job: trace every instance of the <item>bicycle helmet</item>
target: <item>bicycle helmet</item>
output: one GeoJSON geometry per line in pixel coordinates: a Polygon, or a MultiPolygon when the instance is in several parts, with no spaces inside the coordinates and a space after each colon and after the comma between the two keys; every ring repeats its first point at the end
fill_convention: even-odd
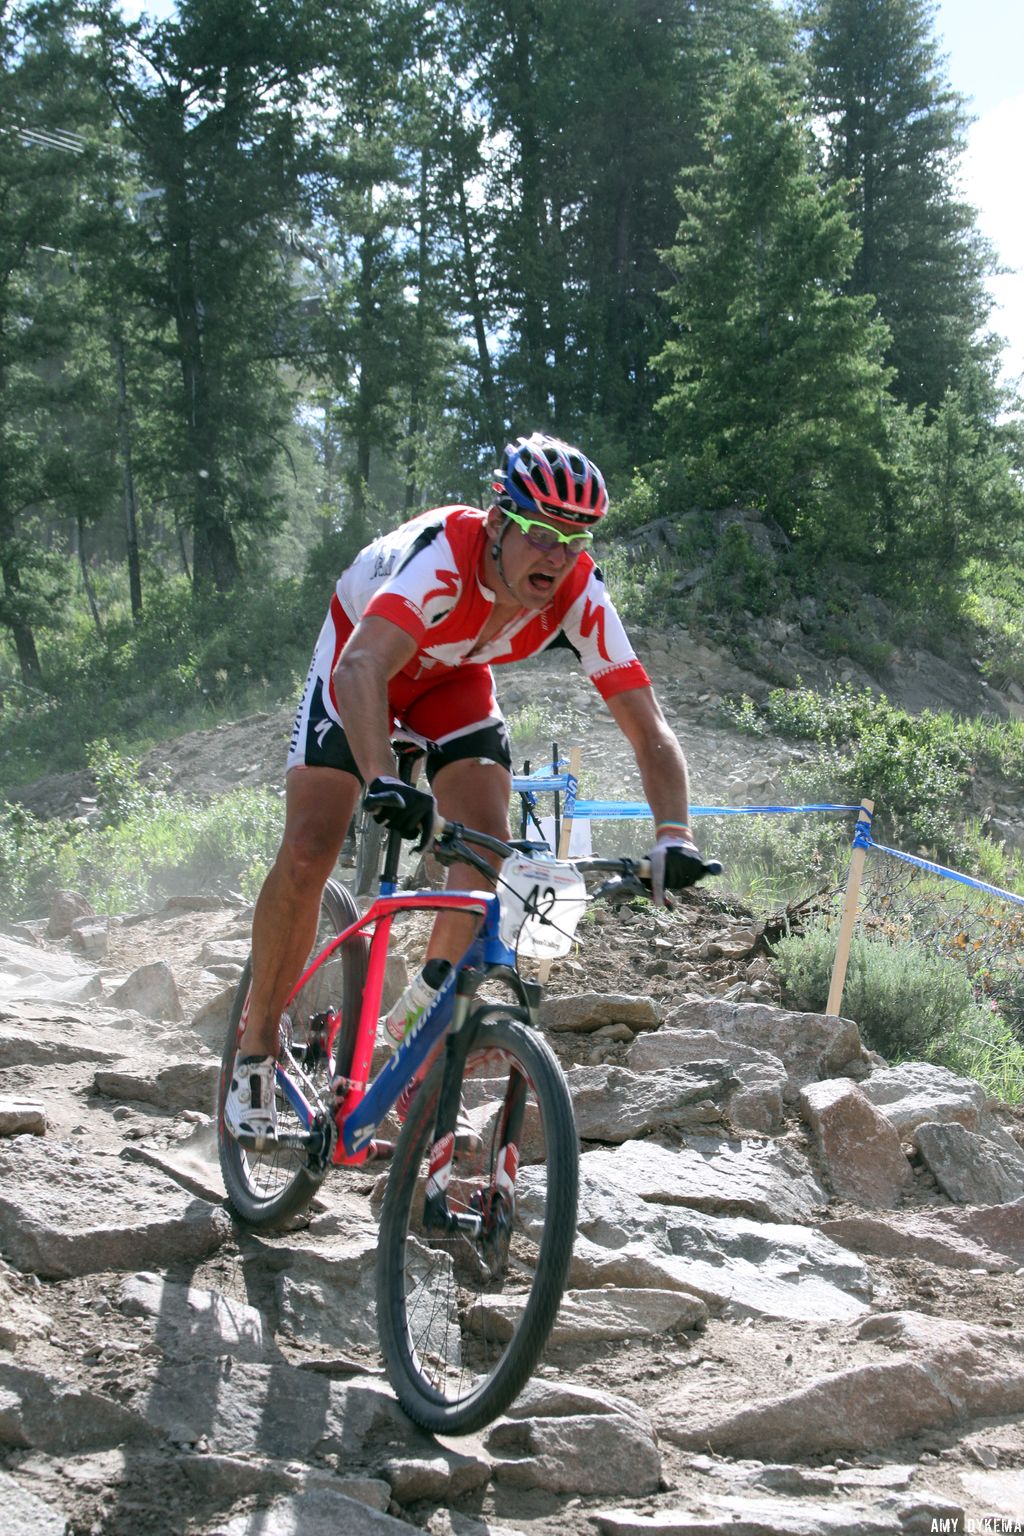
{"type": "Polygon", "coordinates": [[[528,438],[522,437],[505,448],[499,473],[500,480],[492,483],[499,509],[539,513],[553,521],[589,527],[603,517],[608,507],[608,497],[602,473],[580,450],[538,431],[528,438]]]}

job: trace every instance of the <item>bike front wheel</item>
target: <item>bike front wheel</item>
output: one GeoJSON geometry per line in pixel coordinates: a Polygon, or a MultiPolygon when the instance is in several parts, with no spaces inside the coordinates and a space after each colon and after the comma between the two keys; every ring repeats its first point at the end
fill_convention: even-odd
{"type": "MultiPolygon", "coordinates": [[[[367,947],[365,938],[357,936],[341,945],[313,974],[290,1001],[281,1022],[279,1048],[281,1063],[317,1112],[326,1117],[333,1111],[333,1082],[336,1071],[347,1071],[366,979],[367,947]],[[341,1027],[329,1030],[324,1018],[330,1008],[341,1011],[341,1027]]],[[[279,1147],[261,1153],[242,1146],[225,1128],[223,1112],[251,979],[251,963],[247,962],[234,999],[222,1056],[218,1101],[218,1148],[222,1175],[232,1211],[251,1227],[271,1228],[293,1217],[308,1204],[324,1174],[322,1162],[298,1148],[279,1147]]],[[[317,934],[311,959],[360,916],[348,890],[329,879],[322,894],[317,934]]],[[[300,1135],[306,1130],[278,1083],[277,1104],[279,1133],[300,1135]]]]}
{"type": "Polygon", "coordinates": [[[442,1058],[418,1092],[396,1147],[382,1209],[377,1272],[378,1330],[388,1376],[404,1410],[432,1433],[473,1432],[495,1419],[523,1388],[546,1344],[565,1287],[575,1233],[578,1186],[578,1146],[572,1104],[564,1076],[546,1041],[505,1010],[495,1010],[478,1024],[463,1072],[462,1106],[478,1135],[471,1150],[456,1150],[447,1193],[448,1211],[462,1227],[440,1231],[429,1219],[426,1192],[437,1105],[444,1069],[442,1058]]]}

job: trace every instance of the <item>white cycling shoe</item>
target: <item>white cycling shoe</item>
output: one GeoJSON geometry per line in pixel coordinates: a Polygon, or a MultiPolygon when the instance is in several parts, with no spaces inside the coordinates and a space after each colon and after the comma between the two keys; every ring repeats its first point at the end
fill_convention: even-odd
{"type": "Polygon", "coordinates": [[[275,1058],[271,1056],[242,1055],[239,1051],[236,1055],[229,1088],[224,1105],[224,1120],[226,1128],[234,1137],[257,1142],[275,1142],[277,1138],[277,1114],[275,1080],[275,1058]]]}

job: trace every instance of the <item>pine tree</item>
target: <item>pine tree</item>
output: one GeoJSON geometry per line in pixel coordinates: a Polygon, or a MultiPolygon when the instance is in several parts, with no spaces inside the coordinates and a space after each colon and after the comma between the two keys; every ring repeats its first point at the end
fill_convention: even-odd
{"type": "Polygon", "coordinates": [[[828,178],[852,186],[851,211],[862,241],[846,286],[851,294],[872,295],[892,334],[888,357],[895,370],[894,392],[907,404],[937,407],[949,390],[964,386],[971,371],[991,359],[992,343],[981,335],[992,305],[983,283],[992,259],[974,224],[974,212],[958,194],[956,178],[967,122],[962,99],[944,82],[927,0],[810,0],[804,19],[809,30],[808,57],[813,108],[826,126],[828,178]]]}
{"type": "Polygon", "coordinates": [[[178,375],[176,398],[166,419],[165,458],[193,537],[193,580],[197,592],[229,589],[241,571],[240,541],[273,527],[281,515],[271,475],[292,408],[280,365],[298,346],[299,291],[292,278],[297,259],[287,231],[303,218],[303,173],[310,169],[303,105],[310,76],[340,49],[339,7],[298,3],[285,13],[244,0],[183,0],[176,22],[125,24],[98,5],[93,13],[101,39],[104,83],[149,194],[139,214],[149,234],[149,256],[134,272],[134,296],[147,305],[178,375]]]}
{"type": "Polygon", "coordinates": [[[462,56],[457,72],[467,83],[467,99],[486,114],[481,170],[486,190],[477,227],[495,332],[507,335],[496,370],[507,417],[520,425],[552,426],[565,435],[582,437],[603,460],[626,468],[657,450],[658,432],[652,411],[659,387],[649,361],[668,335],[662,251],[672,241],[678,217],[674,193],[682,169],[702,156],[700,137],[710,104],[718,98],[729,57],[744,51],[780,67],[791,52],[789,23],[768,0],[504,0],[463,0],[462,56]]]}
{"type": "Polygon", "coordinates": [[[51,511],[71,505],[82,515],[93,490],[76,427],[89,396],[89,360],[80,327],[81,280],[73,259],[91,156],[83,130],[83,96],[74,58],[72,6],[57,3],[13,6],[0,14],[0,65],[6,74],[0,121],[0,624],[12,638],[23,682],[34,686],[43,681],[36,631],[59,617],[65,576],[51,511]]]}
{"type": "Polygon", "coordinates": [[[670,295],[677,330],[657,361],[674,382],[660,403],[670,454],[688,468],[694,500],[713,507],[737,502],[767,510],[790,532],[821,538],[833,533],[847,548],[863,550],[871,543],[870,512],[880,475],[880,408],[885,379],[880,360],[885,328],[870,317],[871,299],[842,293],[859,244],[844,210],[845,188],[822,191],[814,171],[812,135],[764,70],[742,66],[706,136],[707,164],[686,175],[680,195],[683,214],[676,246],[667,254],[677,279],[670,295]]]}
{"type": "Polygon", "coordinates": [[[371,499],[411,511],[432,488],[437,441],[448,437],[441,422],[457,349],[446,230],[451,216],[441,206],[452,185],[446,170],[445,133],[451,110],[443,89],[449,79],[442,43],[443,23],[415,0],[377,0],[361,9],[359,38],[334,76],[333,100],[321,126],[326,153],[318,185],[318,220],[328,257],[318,278],[319,310],[313,331],[320,369],[329,385],[320,395],[345,481],[344,510],[349,524],[366,530],[371,499]]]}

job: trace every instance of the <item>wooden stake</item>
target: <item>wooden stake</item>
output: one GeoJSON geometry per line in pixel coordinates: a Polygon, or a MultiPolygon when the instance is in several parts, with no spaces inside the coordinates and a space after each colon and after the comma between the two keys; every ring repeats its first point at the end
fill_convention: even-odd
{"type": "Polygon", "coordinates": [[[869,833],[874,805],[873,800],[861,800],[861,811],[856,824],[844,905],[825,1014],[832,1017],[839,1017],[854,927],[856,922],[862,878],[867,846],[861,839],[862,834],[869,833]]]}

